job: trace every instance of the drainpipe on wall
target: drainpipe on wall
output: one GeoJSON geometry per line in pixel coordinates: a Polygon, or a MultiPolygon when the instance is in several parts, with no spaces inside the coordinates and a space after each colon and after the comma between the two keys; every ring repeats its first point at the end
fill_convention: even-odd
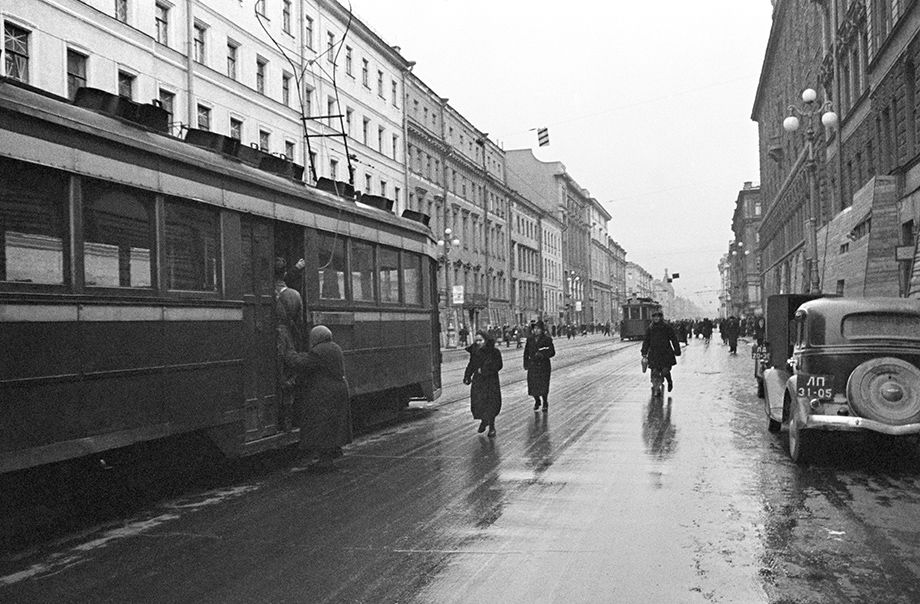
{"type": "Polygon", "coordinates": [[[186,4],[187,20],[186,18],[187,48],[186,66],[187,76],[187,119],[188,127],[192,128],[192,120],[195,115],[194,72],[194,21],[193,10],[194,0],[186,0],[186,4]]]}

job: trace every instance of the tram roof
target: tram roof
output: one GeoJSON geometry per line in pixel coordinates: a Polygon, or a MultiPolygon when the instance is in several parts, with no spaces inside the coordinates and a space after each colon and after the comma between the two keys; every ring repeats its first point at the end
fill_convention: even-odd
{"type": "MultiPolygon", "coordinates": [[[[155,156],[162,164],[181,164],[183,176],[192,181],[218,182],[223,190],[262,190],[259,201],[284,205],[301,210],[306,206],[311,210],[342,217],[349,223],[375,224],[391,232],[400,233],[417,241],[419,236],[426,237],[433,250],[433,236],[429,228],[421,223],[370,207],[361,207],[354,202],[305,184],[292,181],[196,146],[174,137],[143,128],[125,120],[71,104],[65,99],[5,78],[0,78],[0,113],[7,112],[24,115],[44,123],[126,147],[142,154],[155,156]],[[189,177],[188,166],[196,170],[189,177]]],[[[83,172],[79,169],[59,165],[49,158],[30,153],[29,149],[15,149],[5,144],[0,146],[0,154],[53,167],[83,172]]],[[[112,180],[124,180],[124,184],[137,185],[127,174],[111,174],[112,180]]],[[[55,139],[48,134],[27,129],[27,135],[55,139]]],[[[234,209],[262,214],[254,208],[239,207],[238,203],[233,205],[234,209]]],[[[13,130],[5,121],[0,126],[1,130],[13,130]]],[[[99,177],[98,172],[86,171],[86,175],[99,177]]]]}

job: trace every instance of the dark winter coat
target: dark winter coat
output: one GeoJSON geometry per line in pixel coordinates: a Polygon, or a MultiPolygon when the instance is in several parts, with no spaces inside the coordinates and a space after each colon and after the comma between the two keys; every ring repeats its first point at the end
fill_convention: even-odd
{"type": "Polygon", "coordinates": [[[474,419],[490,422],[499,414],[502,402],[498,372],[502,369],[503,365],[500,351],[492,345],[487,344],[483,349],[474,344],[466,349],[470,354],[470,358],[464,374],[464,383],[471,383],[471,409],[474,419]]]}
{"type": "Polygon", "coordinates": [[[332,341],[319,343],[307,353],[298,352],[294,349],[292,335],[285,325],[278,327],[278,341],[279,357],[283,359],[286,370],[294,372],[298,377],[297,387],[300,391],[302,403],[300,411],[300,447],[307,449],[326,449],[340,447],[352,441],[350,408],[348,388],[344,370],[344,358],[341,348],[332,341]]]}
{"type": "Polygon", "coordinates": [[[554,356],[555,352],[552,338],[544,332],[538,336],[532,336],[527,339],[523,354],[523,366],[527,372],[528,396],[548,396],[550,382],[551,368],[550,358],[554,356]]]}
{"type": "Polygon", "coordinates": [[[721,328],[724,332],[727,338],[737,340],[740,331],[740,327],[739,323],[737,319],[732,317],[723,323],[721,328]]]}
{"type": "Polygon", "coordinates": [[[668,369],[676,364],[676,357],[681,354],[680,344],[672,326],[668,323],[662,321],[658,323],[652,322],[646,330],[641,350],[641,354],[648,357],[648,364],[650,368],[661,369],[668,369]]]}

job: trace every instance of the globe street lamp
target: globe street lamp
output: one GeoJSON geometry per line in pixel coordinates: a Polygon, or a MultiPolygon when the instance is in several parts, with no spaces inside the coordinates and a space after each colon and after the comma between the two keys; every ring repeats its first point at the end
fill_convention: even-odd
{"type": "Polygon", "coordinates": [[[452,295],[450,283],[450,254],[452,249],[460,245],[460,240],[455,237],[451,240],[452,229],[448,227],[444,229],[444,238],[437,241],[437,245],[441,251],[441,260],[443,263],[445,271],[445,307],[447,314],[447,337],[446,346],[449,348],[457,348],[457,337],[452,308],[452,295]]]}
{"type": "Polygon", "coordinates": [[[805,135],[807,146],[806,173],[809,193],[805,224],[806,242],[806,261],[810,292],[820,293],[821,289],[817,258],[817,227],[819,195],[818,189],[817,168],[814,151],[815,127],[815,119],[819,114],[822,125],[829,130],[835,128],[838,123],[838,115],[832,110],[833,106],[829,100],[817,106],[817,93],[814,89],[808,88],[802,92],[802,106],[789,105],[788,109],[791,114],[783,120],[783,128],[788,132],[795,132],[800,126],[799,116],[806,121],[805,135]]]}

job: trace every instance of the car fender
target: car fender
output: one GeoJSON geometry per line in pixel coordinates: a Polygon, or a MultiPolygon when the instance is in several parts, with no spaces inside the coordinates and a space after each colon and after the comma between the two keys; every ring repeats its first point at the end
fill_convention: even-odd
{"type": "Polygon", "coordinates": [[[787,386],[787,382],[792,379],[789,371],[773,368],[769,368],[764,371],[763,377],[765,394],[764,399],[765,411],[768,417],[779,422],[783,421],[783,414],[784,398],[787,386]]]}

